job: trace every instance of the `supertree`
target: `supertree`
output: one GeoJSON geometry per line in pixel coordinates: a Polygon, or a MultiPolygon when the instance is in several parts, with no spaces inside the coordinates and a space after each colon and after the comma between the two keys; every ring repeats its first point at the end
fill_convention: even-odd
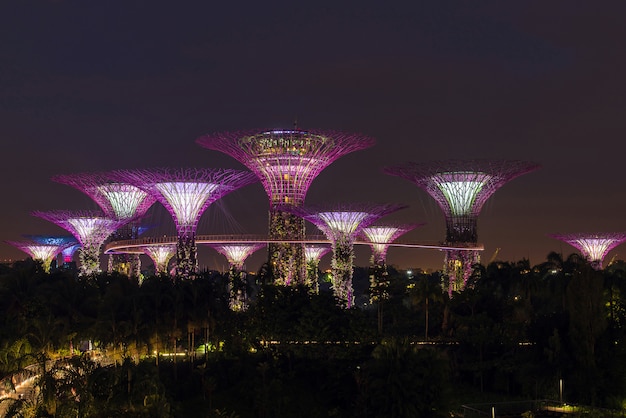
{"type": "MultiPolygon", "coordinates": [[[[461,247],[465,244],[477,243],[477,218],[484,204],[493,193],[512,179],[540,168],[536,163],[513,160],[446,160],[421,163],[411,162],[383,169],[385,173],[401,177],[412,182],[427,192],[438,204],[444,213],[446,224],[446,244],[461,247]]],[[[472,271],[472,266],[480,261],[479,251],[456,250],[446,250],[444,265],[444,287],[447,287],[450,295],[455,291],[462,291],[472,271]]]]}
{"type": "MultiPolygon", "coordinates": [[[[269,199],[269,238],[276,241],[285,240],[294,241],[303,240],[305,235],[305,222],[283,208],[290,207],[299,207],[303,205],[308,188],[321,171],[340,157],[352,152],[370,147],[375,143],[373,139],[362,135],[331,131],[292,129],[294,130],[279,130],[218,133],[204,136],[197,139],[197,143],[206,148],[226,153],[253,171],[261,181],[269,199]]],[[[275,284],[290,285],[305,282],[306,270],[303,244],[273,242],[268,245],[268,260],[273,272],[275,284]]]]}
{"type": "Polygon", "coordinates": [[[109,218],[100,212],[90,211],[52,211],[48,212],[36,211],[31,214],[54,223],[70,232],[78,241],[81,245],[79,256],[81,265],[80,267],[81,275],[88,276],[100,272],[100,249],[102,245],[106,240],[117,228],[123,224],[123,221],[109,218]]]}
{"type": "Polygon", "coordinates": [[[204,211],[214,202],[229,193],[239,188],[257,181],[253,173],[228,169],[188,168],[177,169],[160,168],[148,170],[122,170],[115,172],[115,176],[147,192],[155,198],[169,211],[175,222],[178,236],[177,243],[177,254],[176,274],[182,278],[188,278],[197,272],[197,249],[195,239],[197,224],[204,211]]]}
{"type": "Polygon", "coordinates": [[[377,304],[378,318],[378,330],[380,335],[382,333],[383,323],[383,302],[389,298],[389,294],[388,290],[389,286],[388,273],[386,263],[386,257],[389,246],[400,236],[423,224],[403,224],[392,222],[370,226],[362,229],[362,233],[368,241],[372,251],[370,271],[370,304],[377,304]]]}
{"type": "MultiPolygon", "coordinates": [[[[118,180],[112,172],[100,172],[98,173],[82,173],[66,175],[59,175],[52,177],[53,181],[71,186],[86,194],[96,202],[108,217],[123,221],[125,225],[113,234],[112,239],[117,240],[134,239],[138,237],[138,219],[142,217],[155,201],[155,198],[136,186],[118,180]]],[[[131,277],[139,277],[141,268],[139,254],[112,254],[109,258],[109,271],[114,270],[124,273],[131,277]]]]}
{"type": "Polygon", "coordinates": [[[349,204],[341,203],[326,208],[318,207],[292,207],[287,209],[317,226],[332,243],[333,257],[331,263],[333,292],[338,299],[341,306],[347,308],[352,308],[354,301],[352,282],[354,251],[354,242],[361,229],[371,224],[381,217],[405,207],[397,204],[389,204],[355,203],[349,204]]]}
{"type": "Polygon", "coordinates": [[[35,240],[30,240],[26,241],[6,241],[7,243],[20,249],[30,255],[33,260],[41,262],[43,268],[45,272],[49,272],[52,261],[67,244],[41,243],[35,240]]]}
{"type": "Polygon", "coordinates": [[[305,286],[310,289],[313,293],[317,294],[319,291],[319,280],[318,276],[319,272],[319,263],[322,257],[331,250],[331,246],[326,245],[305,244],[306,273],[305,286]]]}
{"type": "Polygon", "coordinates": [[[34,241],[40,244],[51,245],[58,245],[62,247],[61,252],[63,260],[63,267],[68,268],[75,252],[80,246],[76,238],[70,235],[64,236],[38,235],[23,235],[24,238],[34,241]]]}
{"type": "Polygon", "coordinates": [[[229,304],[232,311],[245,311],[248,307],[248,288],[246,274],[243,267],[246,259],[252,254],[266,245],[262,243],[236,243],[228,244],[212,243],[208,245],[227,258],[229,265],[229,284],[230,300],[229,304]]]}
{"type": "Polygon", "coordinates": [[[172,244],[155,244],[151,245],[145,245],[140,247],[143,253],[149,256],[154,263],[155,271],[156,275],[168,273],[168,265],[170,260],[176,253],[176,245],[172,244]]]}
{"type": "Polygon", "coordinates": [[[578,249],[589,262],[594,269],[599,270],[603,269],[603,260],[610,251],[619,245],[626,241],[626,233],[620,232],[618,233],[580,233],[558,234],[549,234],[548,236],[562,241],[567,243],[578,249]]]}

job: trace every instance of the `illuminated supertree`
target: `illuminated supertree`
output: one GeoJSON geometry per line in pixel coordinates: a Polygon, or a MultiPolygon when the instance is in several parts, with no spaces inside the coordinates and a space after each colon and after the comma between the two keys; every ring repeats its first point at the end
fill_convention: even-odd
{"type": "MultiPolygon", "coordinates": [[[[124,226],[113,234],[112,239],[117,240],[134,239],[138,238],[138,219],[142,217],[155,201],[155,198],[136,186],[120,181],[112,173],[103,172],[99,173],[84,173],[54,176],[51,180],[76,188],[90,197],[101,207],[107,217],[124,221],[124,226]]],[[[112,254],[109,258],[109,271],[114,270],[126,274],[131,277],[139,277],[141,268],[139,254],[112,254]]]]}
{"type": "Polygon", "coordinates": [[[75,252],[80,246],[77,240],[72,235],[64,236],[36,235],[23,235],[24,238],[31,240],[40,244],[51,245],[57,245],[61,247],[61,252],[63,260],[63,267],[67,268],[72,261],[73,256],[75,252]]]}
{"type": "Polygon", "coordinates": [[[41,262],[43,268],[45,272],[49,272],[52,261],[67,244],[51,244],[41,243],[34,240],[30,240],[28,241],[6,241],[7,243],[20,249],[30,255],[33,260],[41,262]]]}
{"type": "Polygon", "coordinates": [[[316,295],[319,291],[319,282],[318,278],[319,270],[319,263],[322,257],[331,250],[331,247],[327,245],[322,245],[306,244],[305,247],[306,273],[305,285],[316,295]]]}
{"type": "Polygon", "coordinates": [[[168,265],[170,260],[176,253],[176,245],[172,244],[156,244],[152,245],[148,245],[142,246],[139,248],[147,255],[151,258],[154,264],[155,270],[155,275],[164,274],[168,274],[168,265]]]}
{"type": "Polygon", "coordinates": [[[176,271],[177,275],[183,278],[188,278],[197,272],[197,249],[195,239],[197,224],[200,217],[211,204],[234,190],[257,181],[253,173],[227,169],[172,169],[163,168],[148,170],[132,170],[116,171],[115,176],[146,191],[159,201],[170,213],[176,225],[178,235],[176,271]]]}
{"type": "Polygon", "coordinates": [[[603,268],[602,264],[604,259],[609,252],[616,247],[626,241],[626,233],[621,232],[619,233],[581,233],[559,234],[549,234],[548,236],[565,242],[571,245],[580,251],[584,257],[588,260],[594,269],[599,270],[603,268]]]}
{"type": "MultiPolygon", "coordinates": [[[[493,193],[509,181],[521,175],[538,169],[539,165],[534,163],[514,160],[449,160],[421,163],[410,163],[384,168],[385,173],[401,177],[414,183],[435,199],[444,213],[446,221],[446,245],[460,245],[477,243],[477,218],[484,204],[493,193]]],[[[445,285],[450,293],[463,290],[472,270],[472,265],[480,261],[479,252],[463,250],[446,250],[444,265],[445,285]]]]}
{"type": "Polygon", "coordinates": [[[78,241],[81,245],[79,254],[81,275],[88,276],[100,272],[100,249],[102,245],[106,240],[117,228],[123,224],[123,221],[109,218],[98,212],[90,211],[54,211],[48,212],[36,211],[31,214],[54,223],[70,232],[78,241]]]}
{"type": "MultiPolygon", "coordinates": [[[[220,133],[204,136],[197,139],[197,143],[206,148],[226,153],[253,171],[261,181],[269,198],[270,205],[269,218],[269,238],[276,240],[303,240],[305,235],[305,222],[282,208],[289,207],[299,207],[303,205],[308,188],[321,171],[340,157],[352,152],[370,147],[375,143],[373,139],[362,135],[328,131],[293,129],[295,130],[280,130],[220,133]]],[[[303,244],[274,242],[268,245],[269,264],[272,268],[276,284],[291,285],[305,282],[306,270],[303,244]]]]}
{"type": "Polygon", "coordinates": [[[354,299],[352,283],[354,252],[354,240],[361,230],[383,216],[405,207],[397,204],[338,204],[329,208],[301,207],[294,207],[287,209],[316,225],[332,243],[333,257],[331,263],[333,292],[340,302],[341,306],[348,308],[353,306],[354,299]]]}
{"type": "Polygon", "coordinates": [[[221,244],[208,244],[218,252],[227,258],[229,265],[229,272],[230,308],[234,311],[245,311],[248,307],[248,287],[246,277],[246,273],[243,268],[246,259],[252,254],[266,245],[262,243],[221,244]]]}

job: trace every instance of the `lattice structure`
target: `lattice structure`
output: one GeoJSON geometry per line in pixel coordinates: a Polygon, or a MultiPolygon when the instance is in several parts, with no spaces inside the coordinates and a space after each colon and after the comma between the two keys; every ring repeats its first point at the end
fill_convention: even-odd
{"type": "Polygon", "coordinates": [[[100,249],[102,245],[106,240],[124,221],[109,218],[100,212],[90,211],[55,211],[45,212],[37,211],[32,213],[33,215],[44,219],[54,223],[70,232],[78,241],[81,245],[80,254],[80,267],[81,275],[92,275],[100,271],[100,249]]]}
{"type": "MultiPolygon", "coordinates": [[[[112,172],[101,172],[99,173],[83,173],[53,176],[51,180],[76,188],[90,197],[101,207],[107,217],[125,221],[124,227],[114,233],[113,240],[137,239],[138,235],[138,219],[142,217],[155,201],[155,198],[143,190],[135,186],[119,180],[112,172]]],[[[141,266],[138,254],[114,254],[109,257],[109,271],[114,270],[132,277],[139,277],[141,266]]]]}
{"type": "MultiPolygon", "coordinates": [[[[444,213],[446,221],[446,244],[477,243],[477,218],[484,204],[493,193],[509,181],[521,175],[538,169],[539,165],[534,163],[514,160],[447,160],[422,163],[410,163],[384,168],[385,173],[405,178],[424,190],[435,199],[444,213]]],[[[479,262],[479,253],[470,254],[466,251],[447,250],[444,265],[444,271],[449,292],[462,290],[471,272],[471,265],[475,262],[479,262]]]]}
{"type": "Polygon", "coordinates": [[[156,275],[168,273],[168,264],[171,259],[176,253],[176,245],[162,244],[158,245],[148,245],[140,247],[143,253],[150,257],[154,264],[155,270],[156,275]]]}
{"type": "Polygon", "coordinates": [[[352,283],[354,252],[354,240],[362,228],[366,227],[381,217],[405,207],[397,204],[377,204],[366,203],[362,204],[338,204],[329,208],[313,207],[294,207],[289,210],[314,224],[321,230],[332,243],[333,255],[331,263],[333,292],[340,302],[341,306],[348,308],[353,307],[354,297],[352,283]]]}
{"type": "MultiPolygon", "coordinates": [[[[220,133],[204,136],[197,139],[197,143],[206,148],[226,153],[243,164],[256,174],[261,181],[270,200],[269,227],[269,236],[273,239],[287,239],[300,240],[304,238],[305,230],[305,222],[284,209],[284,207],[299,207],[303,205],[308,188],[321,171],[340,157],[352,152],[370,147],[374,144],[374,139],[365,136],[334,131],[306,130],[278,130],[220,133]]],[[[276,284],[290,285],[304,282],[306,275],[303,244],[273,243],[269,247],[269,262],[272,267],[276,284]]]]}
{"type": "Polygon", "coordinates": [[[319,293],[319,263],[322,257],[331,250],[331,246],[323,245],[306,244],[305,247],[306,273],[305,285],[315,294],[319,293]]]}
{"type": "Polygon", "coordinates": [[[183,278],[188,278],[197,272],[197,250],[195,240],[196,228],[200,217],[212,203],[229,193],[239,188],[257,181],[253,173],[227,169],[163,169],[115,171],[117,177],[147,192],[159,201],[170,213],[174,220],[178,234],[176,274],[183,278]]]}
{"type": "Polygon", "coordinates": [[[33,240],[27,241],[6,241],[7,243],[16,247],[30,255],[32,259],[41,262],[44,271],[49,272],[52,261],[67,244],[40,243],[40,242],[33,240]]]}
{"type": "Polygon", "coordinates": [[[23,235],[27,240],[31,240],[40,244],[51,245],[58,245],[62,247],[61,252],[63,260],[63,267],[67,268],[73,259],[73,255],[80,246],[76,238],[70,235],[66,236],[35,235],[23,235]]]}
{"type": "Polygon", "coordinates": [[[244,311],[248,309],[248,286],[246,277],[246,273],[243,269],[244,264],[246,259],[252,254],[265,246],[263,243],[220,244],[208,244],[218,252],[226,257],[229,263],[229,287],[230,299],[229,303],[230,307],[233,311],[244,311]]]}
{"type": "Polygon", "coordinates": [[[626,241],[626,233],[622,232],[618,233],[581,233],[559,234],[549,234],[550,237],[563,241],[571,245],[580,251],[584,257],[588,260],[594,269],[599,270],[603,269],[603,260],[610,251],[619,245],[626,241]]]}

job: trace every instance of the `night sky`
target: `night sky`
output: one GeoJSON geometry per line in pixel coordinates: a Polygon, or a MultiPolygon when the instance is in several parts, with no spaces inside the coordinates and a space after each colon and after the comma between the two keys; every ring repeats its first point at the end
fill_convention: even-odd
{"type": "MultiPolygon", "coordinates": [[[[388,219],[427,223],[404,237],[416,241],[437,241],[445,238],[445,219],[432,198],[408,181],[381,173],[382,167],[405,162],[460,158],[522,159],[541,163],[541,170],[516,178],[493,195],[479,217],[479,241],[485,244],[484,262],[500,247],[498,259],[512,261],[529,258],[532,264],[540,264],[551,250],[568,254],[575,249],[545,235],[560,232],[618,232],[626,230],[625,160],[626,114],[626,2],[551,1],[409,2],[353,1],[338,2],[204,1],[64,1],[22,0],[0,2],[0,121],[2,189],[0,211],[0,259],[23,259],[26,255],[3,240],[20,240],[22,234],[67,234],[57,226],[29,214],[32,210],[95,209],[95,203],[75,189],[50,181],[52,175],[151,167],[244,167],[225,154],[200,148],[194,140],[203,134],[230,130],[286,128],[325,129],[364,133],[377,139],[375,147],[340,158],[312,183],[306,203],[341,202],[396,202],[410,205],[388,219]]],[[[268,200],[259,183],[232,193],[207,211],[200,222],[198,233],[266,233],[268,200]]],[[[403,267],[442,268],[443,254],[433,250],[390,249],[388,263],[403,267]]],[[[154,234],[173,233],[173,223],[163,208],[155,206],[147,215],[154,234]]],[[[226,260],[210,248],[200,250],[202,267],[222,268],[226,260]]],[[[368,264],[369,248],[358,247],[356,265],[368,264]]],[[[262,250],[249,260],[248,269],[256,269],[265,257],[262,250]]],[[[626,244],[609,253],[626,259],[626,244]]]]}

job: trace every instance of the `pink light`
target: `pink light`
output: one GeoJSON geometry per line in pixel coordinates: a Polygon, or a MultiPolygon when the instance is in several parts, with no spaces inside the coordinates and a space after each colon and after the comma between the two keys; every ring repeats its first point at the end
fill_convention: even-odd
{"type": "Polygon", "coordinates": [[[154,201],[146,192],[136,187],[129,184],[117,183],[110,183],[97,186],[98,192],[107,199],[117,219],[129,219],[135,217],[139,211],[145,213],[147,207],[141,211],[137,210],[143,205],[149,207],[154,201]],[[149,205],[145,205],[147,200],[151,201],[149,205]]]}
{"type": "Polygon", "coordinates": [[[561,240],[571,245],[580,251],[590,262],[594,268],[601,269],[603,260],[610,251],[619,245],[626,241],[626,233],[600,233],[596,234],[576,233],[571,234],[549,234],[550,237],[561,240]]]}
{"type": "Polygon", "coordinates": [[[230,265],[240,270],[242,269],[246,259],[252,254],[266,245],[259,242],[259,244],[210,244],[214,249],[226,257],[230,265]]]}
{"type": "Polygon", "coordinates": [[[333,233],[338,232],[347,235],[353,235],[359,226],[369,215],[367,212],[361,212],[355,211],[351,212],[345,211],[340,212],[322,212],[318,213],[318,217],[325,223],[328,229],[333,233]]]}
{"type": "Polygon", "coordinates": [[[305,256],[307,263],[313,262],[317,262],[327,253],[332,249],[326,246],[305,245],[305,256]]]}
{"type": "Polygon", "coordinates": [[[157,274],[163,272],[167,273],[167,267],[170,260],[176,253],[176,245],[173,244],[169,245],[165,244],[163,245],[156,245],[142,246],[141,250],[152,259],[155,267],[155,271],[157,274]]]}
{"type": "Polygon", "coordinates": [[[195,226],[198,219],[206,208],[206,202],[212,198],[212,193],[217,189],[218,185],[212,183],[194,182],[164,182],[155,184],[155,188],[162,194],[169,204],[176,218],[178,226],[186,227],[195,226]]]}

